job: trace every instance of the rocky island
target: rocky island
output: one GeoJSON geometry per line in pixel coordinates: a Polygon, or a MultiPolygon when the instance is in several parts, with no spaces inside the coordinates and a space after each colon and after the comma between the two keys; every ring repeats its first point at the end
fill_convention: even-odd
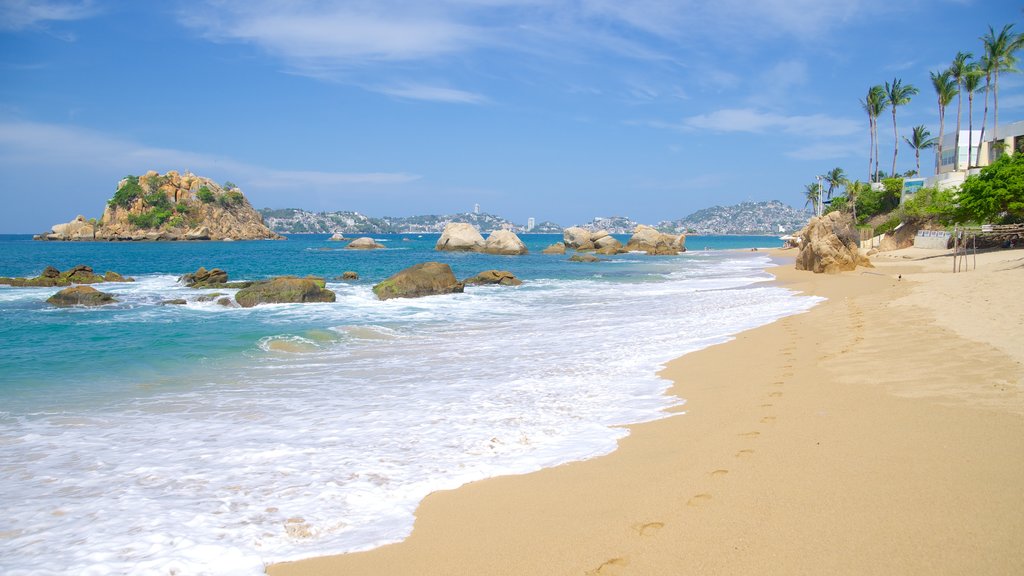
{"type": "Polygon", "coordinates": [[[265,225],[261,216],[250,204],[238,187],[229,182],[221,186],[210,179],[189,173],[181,174],[173,170],[162,175],[152,170],[141,176],[128,176],[121,180],[114,195],[108,202],[101,219],[87,219],[80,215],[70,222],[54,225],[51,231],[35,236],[35,240],[80,241],[162,241],[284,239],[265,225]]]}

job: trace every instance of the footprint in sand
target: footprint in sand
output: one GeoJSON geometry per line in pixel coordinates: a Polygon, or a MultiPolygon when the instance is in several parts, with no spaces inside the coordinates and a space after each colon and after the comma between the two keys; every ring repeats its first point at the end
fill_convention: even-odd
{"type": "Polygon", "coordinates": [[[711,494],[705,493],[701,493],[695,495],[688,500],[687,503],[688,506],[699,506],[707,502],[712,498],[711,494]]]}
{"type": "Polygon", "coordinates": [[[781,386],[785,384],[785,381],[775,381],[771,383],[776,386],[781,386]]]}
{"type": "Polygon", "coordinates": [[[609,568],[619,567],[628,565],[628,559],[624,558],[612,558],[603,563],[595,569],[587,572],[587,575],[595,575],[611,574],[609,568]]]}
{"type": "Polygon", "coordinates": [[[773,392],[769,394],[769,397],[781,397],[783,394],[784,393],[780,392],[776,391],[778,392],[773,392]]]}
{"type": "Polygon", "coordinates": [[[728,474],[729,471],[725,469],[718,469],[713,471],[709,474],[713,477],[722,477],[728,474]]]}
{"type": "Polygon", "coordinates": [[[754,438],[760,435],[760,432],[756,431],[749,431],[751,432],[747,432],[739,434],[739,436],[749,438],[754,438]]]}
{"type": "Polygon", "coordinates": [[[772,416],[765,416],[759,421],[762,423],[767,424],[774,423],[776,419],[776,417],[772,416]]]}
{"type": "Polygon", "coordinates": [[[748,458],[754,454],[754,450],[750,449],[745,449],[738,451],[735,455],[736,458],[748,458]]]}
{"type": "Polygon", "coordinates": [[[769,408],[773,407],[773,404],[769,403],[764,403],[766,404],[761,404],[760,407],[765,408],[769,408]]]}
{"type": "Polygon", "coordinates": [[[650,523],[637,524],[632,527],[642,536],[647,536],[652,534],[656,532],[665,526],[664,522],[648,522],[650,523]]]}

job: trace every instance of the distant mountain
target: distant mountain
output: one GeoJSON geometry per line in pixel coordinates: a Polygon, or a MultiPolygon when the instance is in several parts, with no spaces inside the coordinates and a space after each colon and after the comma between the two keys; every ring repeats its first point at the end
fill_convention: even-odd
{"type": "Polygon", "coordinates": [[[697,211],[679,220],[660,222],[656,227],[660,229],[700,234],[775,234],[792,232],[800,229],[806,224],[811,215],[809,211],[797,209],[778,201],[764,201],[760,202],[746,202],[730,206],[716,206],[697,211]]]}

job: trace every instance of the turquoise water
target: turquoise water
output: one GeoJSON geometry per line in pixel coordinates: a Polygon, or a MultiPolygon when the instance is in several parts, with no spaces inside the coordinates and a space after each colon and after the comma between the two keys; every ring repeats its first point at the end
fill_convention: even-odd
{"type": "Polygon", "coordinates": [[[780,317],[804,311],[818,301],[766,283],[769,258],[748,248],[777,246],[775,237],[691,237],[687,254],[667,258],[625,253],[589,265],[539,253],[560,235],[523,235],[531,254],[511,257],[433,252],[436,235],[380,236],[387,250],[346,251],[320,234],[277,241],[218,243],[41,243],[24,236],[0,236],[0,276],[35,276],[48,264],[64,269],[79,263],[136,277],[137,282],[101,285],[121,302],[96,309],[55,309],[44,303],[56,288],[0,288],[0,501],[19,502],[0,538],[0,573],[127,573],[258,574],[268,562],[369,548],[406,537],[416,505],[428,492],[499,474],[521,473],[610,452],[627,430],[620,425],[660,418],[683,400],[663,395],[668,384],[654,375],[661,363],[780,317]],[[176,278],[201,266],[225,268],[234,281],[289,274],[325,276],[339,297],[336,303],[228,308],[195,300],[209,291],[180,287],[176,278]],[[464,294],[379,302],[370,286],[406,266],[429,260],[448,262],[459,279],[493,268],[510,270],[525,282],[522,287],[469,287],[464,294]],[[361,280],[350,284],[332,280],[348,269],[360,273],[361,280]],[[187,306],[160,306],[170,298],[187,298],[187,306]]]}

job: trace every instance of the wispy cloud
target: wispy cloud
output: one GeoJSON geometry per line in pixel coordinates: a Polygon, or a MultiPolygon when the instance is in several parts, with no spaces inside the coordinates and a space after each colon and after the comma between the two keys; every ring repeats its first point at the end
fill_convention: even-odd
{"type": "Polygon", "coordinates": [[[396,98],[437,102],[471,104],[480,104],[488,101],[487,97],[481,94],[446,87],[417,84],[404,84],[393,86],[386,86],[371,88],[373,90],[396,98]]]}
{"type": "Polygon", "coordinates": [[[43,26],[51,22],[82,20],[93,16],[100,11],[91,0],[71,1],[45,0],[0,0],[0,30],[20,30],[43,26]]]}
{"type": "Polygon", "coordinates": [[[705,130],[715,132],[736,132],[759,133],[779,132],[789,134],[824,137],[835,136],[848,136],[861,130],[861,123],[842,118],[835,118],[822,114],[798,115],[787,115],[750,108],[718,109],[708,114],[701,114],[688,117],[678,124],[662,124],[657,127],[667,127],[685,130],[705,130]]]}
{"type": "Polygon", "coordinates": [[[221,174],[250,189],[269,191],[313,189],[320,192],[343,191],[345,187],[355,185],[399,185],[419,180],[421,176],[398,172],[338,172],[291,170],[255,165],[227,157],[184,150],[148,146],[126,139],[74,126],[31,122],[0,122],[0,166],[17,167],[22,170],[40,163],[49,166],[58,164],[69,168],[111,172],[121,175],[151,169],[166,170],[175,169],[207,174],[221,174]]]}

